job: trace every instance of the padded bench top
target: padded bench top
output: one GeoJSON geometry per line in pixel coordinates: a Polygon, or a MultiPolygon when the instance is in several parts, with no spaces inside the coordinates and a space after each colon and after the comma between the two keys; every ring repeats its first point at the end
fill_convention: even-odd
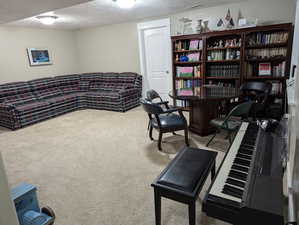
{"type": "Polygon", "coordinates": [[[209,174],[211,167],[215,162],[217,154],[216,152],[200,149],[185,147],[170,163],[152,185],[155,186],[157,185],[161,187],[161,186],[168,187],[185,192],[192,194],[198,186],[200,188],[202,182],[204,182],[209,174]]]}

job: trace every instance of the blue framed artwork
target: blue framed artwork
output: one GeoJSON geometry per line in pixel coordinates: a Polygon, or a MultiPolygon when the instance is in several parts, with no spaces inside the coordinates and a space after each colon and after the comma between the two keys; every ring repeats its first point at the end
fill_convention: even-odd
{"type": "Polygon", "coordinates": [[[50,53],[48,49],[36,48],[27,48],[27,50],[30,66],[50,65],[52,64],[52,59],[50,53]]]}

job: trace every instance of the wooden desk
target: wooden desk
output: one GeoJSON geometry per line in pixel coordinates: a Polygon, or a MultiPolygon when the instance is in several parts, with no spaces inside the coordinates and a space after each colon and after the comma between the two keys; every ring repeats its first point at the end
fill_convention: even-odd
{"type": "Polygon", "coordinates": [[[239,97],[240,93],[239,89],[225,87],[213,86],[204,86],[191,89],[179,89],[174,92],[170,92],[169,96],[176,100],[185,100],[189,102],[190,106],[190,115],[189,130],[201,136],[205,136],[215,132],[215,128],[210,125],[210,121],[218,116],[218,107],[221,101],[228,100],[239,97]]]}

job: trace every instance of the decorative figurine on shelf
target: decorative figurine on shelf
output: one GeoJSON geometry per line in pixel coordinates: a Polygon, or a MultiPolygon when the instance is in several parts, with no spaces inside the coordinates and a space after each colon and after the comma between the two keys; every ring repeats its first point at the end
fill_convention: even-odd
{"type": "Polygon", "coordinates": [[[178,63],[179,59],[179,56],[180,55],[176,54],[176,59],[175,59],[178,63]]]}
{"type": "Polygon", "coordinates": [[[232,17],[231,16],[230,10],[229,8],[226,16],[225,19],[225,27],[228,29],[232,29],[234,26],[234,22],[232,17]]]}
{"type": "Polygon", "coordinates": [[[180,61],[183,62],[188,62],[189,60],[189,58],[187,56],[183,55],[181,56],[180,57],[180,61]]]}
{"type": "Polygon", "coordinates": [[[202,20],[200,20],[202,19],[198,20],[198,24],[196,28],[197,33],[202,33],[203,31],[202,20]]]}
{"type": "Polygon", "coordinates": [[[192,20],[186,17],[184,17],[179,20],[182,24],[183,22],[183,34],[190,34],[194,33],[192,27],[192,20]]]}
{"type": "Polygon", "coordinates": [[[210,30],[208,26],[209,22],[208,20],[203,22],[204,26],[203,28],[203,32],[209,32],[210,30]]]}

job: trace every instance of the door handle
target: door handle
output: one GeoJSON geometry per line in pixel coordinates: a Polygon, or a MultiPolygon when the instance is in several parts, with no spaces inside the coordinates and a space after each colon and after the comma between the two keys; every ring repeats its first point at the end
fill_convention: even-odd
{"type": "Polygon", "coordinates": [[[295,65],[293,65],[292,69],[292,73],[291,77],[294,78],[295,74],[295,71],[297,66],[295,65]]]}
{"type": "Polygon", "coordinates": [[[165,70],[166,74],[170,74],[169,73],[168,69],[166,72],[165,70]]]}

